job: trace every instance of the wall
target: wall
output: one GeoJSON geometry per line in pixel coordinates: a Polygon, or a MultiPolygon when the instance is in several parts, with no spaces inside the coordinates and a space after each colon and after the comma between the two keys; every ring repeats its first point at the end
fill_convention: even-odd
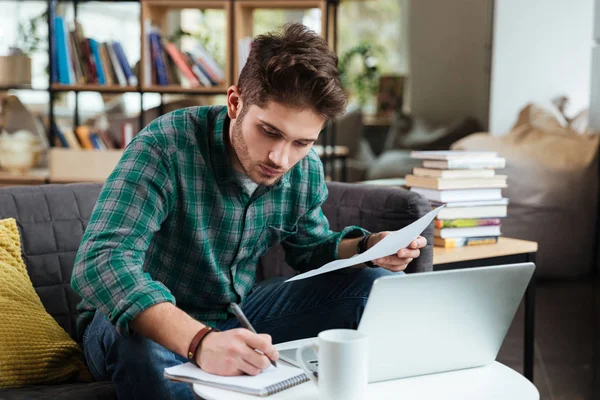
{"type": "Polygon", "coordinates": [[[490,123],[490,131],[495,134],[505,134],[514,122],[520,109],[529,102],[541,102],[548,101],[553,97],[564,94],[570,98],[570,105],[566,112],[573,114],[588,106],[590,94],[590,73],[594,0],[496,0],[495,5],[491,92],[490,123]]]}
{"type": "Polygon", "coordinates": [[[590,112],[590,128],[596,131],[600,131],[600,0],[596,0],[594,13],[595,17],[594,28],[594,32],[593,54],[591,77],[590,112]]]}
{"type": "Polygon", "coordinates": [[[409,0],[409,24],[410,80],[409,87],[410,109],[412,114],[437,124],[446,124],[467,116],[475,117],[485,126],[487,125],[489,104],[489,70],[491,31],[491,0],[409,0]]]}

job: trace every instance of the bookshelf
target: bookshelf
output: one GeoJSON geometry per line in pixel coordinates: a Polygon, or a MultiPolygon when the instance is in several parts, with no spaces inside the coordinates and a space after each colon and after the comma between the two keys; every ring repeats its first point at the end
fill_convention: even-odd
{"type": "Polygon", "coordinates": [[[231,67],[231,59],[230,54],[232,45],[231,30],[226,28],[231,26],[231,1],[203,0],[175,0],[171,1],[163,0],[142,0],[141,5],[141,54],[142,60],[151,59],[149,44],[146,38],[148,34],[147,28],[151,25],[157,27],[163,34],[167,32],[169,11],[193,8],[201,10],[221,10],[226,30],[220,34],[224,36],[222,42],[225,52],[224,79],[220,83],[206,87],[184,87],[173,85],[163,85],[149,84],[146,79],[150,73],[147,69],[147,62],[140,62],[140,74],[141,92],[158,92],[204,94],[225,94],[231,83],[231,75],[229,71],[231,67]]]}
{"type": "MultiPolygon", "coordinates": [[[[48,87],[44,89],[34,89],[20,85],[0,87],[0,91],[17,90],[23,89],[47,91],[49,95],[48,128],[49,143],[52,148],[49,155],[50,171],[49,181],[97,181],[99,176],[106,175],[102,165],[114,166],[115,158],[120,152],[100,151],[80,150],[55,148],[56,138],[55,126],[56,118],[55,111],[57,96],[62,93],[75,93],[75,105],[73,115],[73,127],[80,126],[79,100],[78,95],[83,92],[92,92],[108,94],[138,93],[140,98],[139,127],[145,126],[144,93],[156,93],[161,95],[160,109],[163,109],[163,95],[171,94],[188,95],[225,95],[228,87],[236,82],[239,74],[239,56],[238,41],[244,37],[253,37],[261,32],[254,32],[253,14],[256,10],[275,9],[282,10],[321,9],[321,34],[335,51],[336,15],[339,0],[112,0],[105,3],[114,3],[125,2],[138,4],[140,19],[140,44],[139,67],[136,73],[138,84],[134,85],[105,84],[91,83],[63,84],[55,81],[58,65],[49,61],[48,76],[48,87]],[[224,65],[222,65],[224,79],[211,87],[169,84],[158,85],[153,79],[150,83],[143,77],[148,74],[144,60],[150,51],[146,38],[147,29],[150,25],[162,34],[167,34],[169,13],[185,9],[218,10],[223,14],[225,29],[223,33],[224,65]],[[86,154],[93,158],[93,162],[82,162],[86,167],[75,176],[53,177],[53,172],[59,171],[72,172],[75,160],[87,160],[86,154]],[[93,169],[99,169],[100,175],[94,173],[93,169]],[[86,170],[90,171],[86,180],[86,170]]],[[[78,5],[89,0],[47,0],[48,13],[48,59],[52,60],[56,51],[54,18],[58,4],[72,5],[74,20],[78,22],[78,5]]],[[[324,146],[335,146],[334,142],[329,139],[325,131],[322,136],[324,146]]],[[[330,155],[324,154],[322,162],[326,163],[330,155]]],[[[131,67],[138,59],[128,59],[131,67]]],[[[70,28],[75,21],[64,21],[70,28]]]]}
{"type": "MultiPolygon", "coordinates": [[[[262,32],[254,32],[254,23],[253,18],[255,10],[266,9],[301,10],[318,9],[321,11],[321,35],[327,39],[332,49],[335,50],[335,42],[334,38],[335,26],[335,12],[332,11],[337,9],[337,5],[338,1],[324,0],[234,0],[235,46],[245,37],[253,37],[262,32]]],[[[233,67],[234,81],[236,82],[240,72],[239,63],[239,49],[236,47],[234,54],[233,67]]]]}

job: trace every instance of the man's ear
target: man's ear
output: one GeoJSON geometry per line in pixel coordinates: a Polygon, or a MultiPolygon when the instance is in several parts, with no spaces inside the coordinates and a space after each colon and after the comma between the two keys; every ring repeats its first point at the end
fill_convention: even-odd
{"type": "Polygon", "coordinates": [[[242,102],[240,92],[238,86],[233,85],[228,88],[227,93],[227,103],[228,115],[230,119],[234,120],[240,115],[242,106],[242,102]]]}

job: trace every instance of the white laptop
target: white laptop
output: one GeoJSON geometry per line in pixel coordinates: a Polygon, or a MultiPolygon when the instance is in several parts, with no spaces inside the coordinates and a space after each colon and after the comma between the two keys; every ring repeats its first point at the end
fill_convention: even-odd
{"type": "MultiPolygon", "coordinates": [[[[369,336],[369,381],[374,382],[482,366],[494,362],[535,268],[533,263],[514,264],[380,277],[374,283],[358,329],[369,336]]],[[[296,349],[280,350],[280,358],[295,365],[296,349]]],[[[317,359],[309,361],[316,372],[318,363],[317,359]]]]}

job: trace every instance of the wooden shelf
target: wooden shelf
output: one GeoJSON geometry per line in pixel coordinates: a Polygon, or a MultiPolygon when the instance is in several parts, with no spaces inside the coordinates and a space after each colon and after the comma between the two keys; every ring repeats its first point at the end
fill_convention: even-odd
{"type": "Polygon", "coordinates": [[[223,9],[227,8],[228,1],[222,0],[140,0],[145,5],[153,7],[178,8],[213,9],[223,9]]]}
{"type": "Polygon", "coordinates": [[[433,265],[473,260],[511,255],[536,252],[538,248],[537,242],[514,239],[501,236],[496,244],[485,244],[473,246],[467,246],[456,248],[445,248],[434,246],[433,265]]]}
{"type": "Polygon", "coordinates": [[[139,88],[134,86],[103,85],[97,84],[71,85],[65,85],[53,83],[51,87],[52,91],[58,91],[65,92],[69,91],[82,92],[88,91],[93,92],[114,93],[118,93],[139,92],[139,88]]]}
{"type": "Polygon", "coordinates": [[[31,85],[0,85],[0,91],[15,90],[30,90],[47,91],[47,88],[39,89],[41,88],[32,88],[31,85]]]}
{"type": "MultiPolygon", "coordinates": [[[[326,146],[326,150],[325,154],[329,157],[333,156],[334,157],[339,157],[343,158],[349,156],[349,148],[345,146],[338,145],[334,146],[333,153],[330,145],[326,146]]],[[[319,157],[322,157],[324,154],[322,145],[313,145],[313,148],[319,157]]]]}
{"type": "Polygon", "coordinates": [[[363,114],[363,125],[367,126],[382,127],[388,127],[392,124],[394,119],[392,115],[370,114],[363,114]]]}
{"type": "Polygon", "coordinates": [[[153,86],[146,86],[142,87],[142,92],[145,93],[182,94],[214,95],[219,94],[227,94],[227,87],[223,86],[211,87],[202,87],[186,88],[179,86],[172,85],[166,86],[161,86],[155,85],[153,86]]]}
{"type": "Polygon", "coordinates": [[[0,186],[30,185],[34,185],[43,184],[47,182],[49,178],[49,169],[40,168],[38,169],[32,169],[24,173],[8,172],[10,171],[0,170],[0,186]]]}

